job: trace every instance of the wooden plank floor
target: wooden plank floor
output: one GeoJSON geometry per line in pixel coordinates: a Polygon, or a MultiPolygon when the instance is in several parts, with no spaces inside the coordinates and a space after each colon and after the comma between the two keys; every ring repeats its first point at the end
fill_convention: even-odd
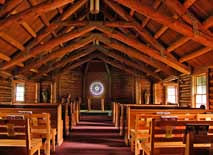
{"type": "Polygon", "coordinates": [[[80,123],[73,131],[71,136],[67,138],[60,148],[57,148],[57,150],[56,154],[59,155],[121,155],[119,154],[126,155],[131,155],[135,154],[130,152],[130,148],[125,146],[124,142],[122,137],[120,137],[117,129],[113,127],[111,121],[108,116],[83,116],[80,123]]]}

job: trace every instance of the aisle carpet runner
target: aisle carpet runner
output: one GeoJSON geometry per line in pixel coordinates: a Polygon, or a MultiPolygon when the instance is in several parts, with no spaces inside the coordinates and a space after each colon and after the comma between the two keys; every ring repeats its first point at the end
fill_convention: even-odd
{"type": "Polygon", "coordinates": [[[71,137],[67,137],[61,147],[57,148],[56,155],[132,155],[135,154],[130,152],[130,148],[125,146],[123,139],[120,135],[119,137],[119,130],[114,127],[113,126],[112,122],[108,116],[82,116],[80,122],[72,131],[71,137]]]}

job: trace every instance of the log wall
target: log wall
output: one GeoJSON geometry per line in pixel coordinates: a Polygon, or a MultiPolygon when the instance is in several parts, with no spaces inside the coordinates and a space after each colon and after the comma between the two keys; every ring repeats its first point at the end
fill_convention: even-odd
{"type": "Polygon", "coordinates": [[[190,75],[180,75],[179,78],[178,82],[179,84],[179,105],[182,106],[186,107],[191,106],[192,106],[192,76],[190,75]]]}
{"type": "Polygon", "coordinates": [[[145,92],[147,91],[150,95],[150,100],[151,98],[151,88],[152,90],[151,86],[151,82],[150,81],[146,79],[142,79],[141,82],[141,93],[142,95],[141,100],[141,104],[145,104],[145,92]]]}
{"type": "Polygon", "coordinates": [[[36,103],[36,92],[37,94],[36,89],[36,83],[34,82],[25,82],[25,102],[28,103],[36,103]]]}
{"type": "Polygon", "coordinates": [[[135,83],[134,85],[135,80],[134,77],[126,73],[114,68],[112,68],[111,73],[112,84],[111,85],[112,98],[115,99],[125,100],[130,102],[134,101],[134,91],[135,83]]]}
{"type": "Polygon", "coordinates": [[[0,104],[11,103],[12,101],[12,81],[8,79],[5,79],[0,77],[0,104]]]}
{"type": "Polygon", "coordinates": [[[208,101],[209,99],[209,109],[213,109],[213,68],[211,68],[209,69],[208,78],[209,82],[208,87],[209,85],[208,89],[209,87],[209,93],[208,91],[209,96],[208,101]]]}
{"type": "Polygon", "coordinates": [[[59,101],[62,97],[66,97],[70,94],[71,94],[71,98],[75,98],[81,96],[82,96],[82,72],[80,71],[69,71],[71,72],[67,72],[61,75],[58,80],[59,97],[59,101]]]}
{"type": "Polygon", "coordinates": [[[165,104],[165,88],[163,84],[164,83],[158,82],[160,83],[155,83],[153,89],[154,89],[153,91],[154,95],[153,93],[154,100],[154,104],[165,104]]]}

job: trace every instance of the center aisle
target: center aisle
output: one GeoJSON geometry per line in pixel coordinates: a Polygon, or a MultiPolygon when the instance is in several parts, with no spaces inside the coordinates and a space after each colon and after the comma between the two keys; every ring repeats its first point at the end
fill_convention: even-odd
{"type": "Polygon", "coordinates": [[[62,144],[60,148],[58,148],[56,154],[59,155],[122,155],[132,155],[135,153],[131,153],[130,148],[125,146],[123,138],[119,135],[118,129],[114,128],[112,123],[108,116],[82,116],[81,119],[80,123],[73,129],[72,134],[69,138],[65,139],[64,143],[62,144]]]}

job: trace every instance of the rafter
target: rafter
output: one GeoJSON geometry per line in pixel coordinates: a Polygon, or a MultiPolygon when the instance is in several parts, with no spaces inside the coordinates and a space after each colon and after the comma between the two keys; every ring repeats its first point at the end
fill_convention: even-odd
{"type": "Polygon", "coordinates": [[[188,37],[184,37],[180,39],[171,44],[167,49],[168,52],[172,52],[173,51],[184,44],[190,40],[190,38],[188,37]]]}
{"type": "Polygon", "coordinates": [[[57,1],[47,0],[49,1],[46,1],[40,4],[25,10],[19,13],[6,18],[0,22],[0,29],[4,28],[5,26],[13,23],[14,21],[23,20],[28,17],[35,16],[40,16],[38,15],[55,9],[63,6],[69,3],[73,2],[73,0],[67,0],[59,1],[55,0],[57,1]]]}
{"type": "Polygon", "coordinates": [[[50,68],[47,64],[47,66],[42,68],[43,69],[38,71],[40,72],[35,76],[38,77],[39,77],[52,71],[57,69],[62,68],[69,63],[70,63],[79,59],[82,57],[86,56],[90,54],[96,50],[98,48],[94,46],[92,46],[86,49],[87,50],[80,51],[76,54],[69,57],[61,60],[61,61],[54,63],[50,68]]]}
{"type": "MultiPolygon", "coordinates": [[[[82,58],[76,62],[74,62],[71,64],[66,65],[64,68],[60,69],[55,72],[51,73],[51,75],[52,77],[57,76],[59,76],[65,72],[76,68],[90,61],[95,58],[99,57],[100,55],[100,53],[93,53],[88,56],[82,58]]],[[[37,77],[37,79],[39,78],[41,77],[37,77]]]]}
{"type": "Polygon", "coordinates": [[[90,43],[94,40],[96,39],[96,35],[95,34],[91,34],[93,35],[86,37],[88,38],[82,39],[82,40],[78,42],[74,42],[71,44],[65,47],[59,49],[51,53],[46,55],[42,58],[32,62],[25,67],[21,70],[17,73],[19,74],[22,74],[28,71],[32,68],[39,68],[41,65],[46,63],[51,60],[61,57],[63,57],[65,54],[70,53],[75,50],[85,46],[90,43]]]}
{"type": "Polygon", "coordinates": [[[44,51],[46,51],[50,50],[55,47],[62,43],[63,43],[81,36],[95,29],[95,26],[93,25],[89,25],[80,29],[75,30],[75,31],[68,33],[56,38],[52,39],[44,44],[42,45],[37,46],[37,47],[32,49],[31,51],[26,54],[26,52],[23,54],[21,54],[19,55],[9,62],[2,66],[2,70],[5,70],[17,64],[27,60],[28,59],[32,57],[34,57],[44,51]]]}
{"type": "MultiPolygon", "coordinates": [[[[161,3],[161,1],[159,0],[155,0],[153,4],[153,8],[156,9],[160,7],[161,3]]],[[[148,24],[151,19],[149,17],[145,17],[147,18],[142,22],[142,26],[143,28],[148,24]]]]}
{"type": "Polygon", "coordinates": [[[110,51],[112,50],[107,50],[107,49],[102,47],[98,47],[98,50],[105,54],[106,55],[111,57],[121,62],[122,63],[123,63],[134,68],[147,74],[148,77],[149,75],[153,77],[158,80],[162,80],[160,76],[154,73],[148,68],[141,64],[140,65],[133,62],[117,54],[115,54],[115,52],[110,51]]]}
{"type": "Polygon", "coordinates": [[[124,19],[127,21],[130,21],[134,23],[134,27],[137,32],[149,43],[154,47],[164,54],[165,50],[165,48],[153,37],[152,36],[148,31],[143,28],[141,28],[140,24],[124,10],[120,5],[115,3],[112,1],[108,0],[104,0],[105,3],[110,7],[124,19]]]}
{"type": "Polygon", "coordinates": [[[36,38],[37,36],[36,32],[35,32],[29,24],[25,22],[22,22],[21,24],[24,28],[32,37],[36,38]]]}
{"type": "Polygon", "coordinates": [[[12,59],[10,57],[6,55],[1,52],[0,53],[0,59],[7,61],[10,61],[12,59]]]}
{"type": "Polygon", "coordinates": [[[185,0],[184,4],[183,4],[185,8],[189,8],[198,0],[185,0]]]}
{"type": "Polygon", "coordinates": [[[110,47],[123,53],[129,56],[130,57],[134,58],[141,61],[142,62],[146,63],[156,68],[158,68],[164,72],[165,73],[169,75],[172,74],[176,75],[177,73],[173,70],[164,64],[151,58],[152,57],[149,57],[136,50],[125,45],[120,43],[120,42],[107,38],[103,36],[99,41],[103,42],[105,44],[110,47]]]}
{"type": "Polygon", "coordinates": [[[16,40],[12,37],[4,32],[0,32],[0,37],[11,45],[18,49],[21,49],[19,50],[24,51],[25,49],[25,48],[20,42],[16,40]]]}
{"type": "Polygon", "coordinates": [[[211,16],[205,20],[202,25],[203,29],[207,29],[213,26],[213,16],[211,16]]]}
{"type": "MultiPolygon", "coordinates": [[[[156,32],[155,37],[156,39],[158,38],[161,36],[168,30],[169,27],[165,25],[163,26],[156,32]]],[[[185,9],[188,9],[193,3],[191,3],[191,5],[188,4],[187,6],[185,7],[185,9]]],[[[174,19],[178,19],[180,17],[176,15],[173,16],[174,19]]],[[[170,2],[173,2],[173,1],[170,1],[170,2]]],[[[168,2],[168,1],[165,1],[168,2]]],[[[167,3],[166,3],[167,4],[167,3]]]]}
{"type": "Polygon", "coordinates": [[[177,0],[166,0],[164,1],[165,3],[168,7],[170,9],[176,13],[177,13],[178,16],[182,18],[185,22],[193,26],[194,31],[201,30],[203,32],[211,35],[211,32],[205,29],[203,29],[202,24],[193,14],[194,13],[192,13],[187,9],[189,8],[185,8],[184,5],[183,5],[177,0]]]}
{"type": "Polygon", "coordinates": [[[158,11],[157,11],[146,5],[141,5],[141,2],[137,0],[128,1],[124,0],[115,0],[118,2],[123,5],[132,9],[133,9],[139,13],[144,14],[142,15],[148,16],[154,20],[164,25],[166,25],[170,28],[184,35],[189,37],[193,40],[197,42],[199,42],[206,46],[213,48],[213,46],[212,42],[213,38],[199,31],[199,34],[195,34],[193,31],[192,27],[189,26],[181,22],[163,14],[158,11]]]}
{"type": "Polygon", "coordinates": [[[24,1],[22,0],[11,0],[13,1],[9,0],[3,5],[3,6],[0,10],[0,17],[2,17],[9,13],[14,9],[20,4],[22,4],[20,3],[24,1]]]}
{"type": "Polygon", "coordinates": [[[142,77],[142,74],[131,69],[126,67],[126,66],[114,61],[113,61],[107,57],[105,56],[99,56],[98,58],[102,60],[102,61],[115,67],[128,73],[132,75],[142,77]]]}
{"type": "Polygon", "coordinates": [[[73,4],[70,8],[67,9],[67,11],[65,11],[61,19],[63,21],[67,19],[68,18],[73,14],[85,4],[89,1],[87,0],[78,0],[77,2],[73,4]]]}
{"type": "Polygon", "coordinates": [[[164,57],[161,56],[158,51],[149,47],[148,47],[142,43],[136,40],[129,38],[124,35],[120,33],[115,30],[113,30],[109,28],[102,26],[98,26],[97,29],[108,35],[110,37],[118,40],[134,48],[135,48],[143,53],[144,53],[154,58],[155,59],[160,61],[181,72],[186,74],[190,74],[191,70],[186,66],[173,59],[168,58],[164,57]]]}
{"type": "Polygon", "coordinates": [[[206,47],[201,49],[200,49],[191,53],[191,54],[186,55],[182,57],[181,57],[179,61],[182,63],[183,62],[188,61],[195,58],[207,53],[213,50],[211,49],[213,48],[206,47]]]}

